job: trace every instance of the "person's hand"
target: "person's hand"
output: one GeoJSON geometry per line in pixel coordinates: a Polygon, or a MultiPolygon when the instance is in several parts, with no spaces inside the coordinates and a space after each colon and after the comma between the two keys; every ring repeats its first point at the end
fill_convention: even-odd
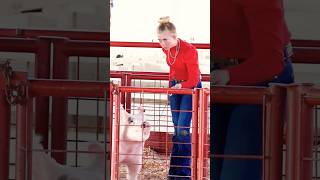
{"type": "Polygon", "coordinates": [[[230,80],[229,77],[229,72],[226,70],[213,70],[211,73],[211,79],[213,83],[213,85],[226,85],[229,81],[230,80]]]}
{"type": "Polygon", "coordinates": [[[171,87],[173,89],[181,89],[182,87],[183,86],[179,83],[177,84],[176,85],[171,87]]]}

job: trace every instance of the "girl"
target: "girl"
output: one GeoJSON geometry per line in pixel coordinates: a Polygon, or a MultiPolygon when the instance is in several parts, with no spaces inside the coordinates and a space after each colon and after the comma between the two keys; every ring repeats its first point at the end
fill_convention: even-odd
{"type": "MultiPolygon", "coordinates": [[[[163,51],[166,55],[166,62],[170,68],[169,79],[169,87],[178,89],[183,88],[190,88],[201,87],[200,73],[198,61],[198,54],[195,47],[185,41],[178,38],[177,37],[176,29],[173,23],[171,23],[169,17],[162,17],[159,21],[159,25],[157,29],[158,39],[163,51]]],[[[169,179],[191,179],[191,170],[190,166],[191,162],[191,149],[190,126],[192,114],[192,95],[188,95],[172,94],[170,97],[170,105],[174,127],[174,135],[172,139],[173,145],[171,155],[169,175],[169,179]]]]}

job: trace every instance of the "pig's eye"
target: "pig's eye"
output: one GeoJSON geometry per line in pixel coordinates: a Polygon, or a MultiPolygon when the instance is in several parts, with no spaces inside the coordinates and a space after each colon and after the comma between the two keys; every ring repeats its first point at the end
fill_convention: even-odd
{"type": "Polygon", "coordinates": [[[129,123],[132,123],[133,122],[133,118],[131,117],[128,118],[129,123]]]}

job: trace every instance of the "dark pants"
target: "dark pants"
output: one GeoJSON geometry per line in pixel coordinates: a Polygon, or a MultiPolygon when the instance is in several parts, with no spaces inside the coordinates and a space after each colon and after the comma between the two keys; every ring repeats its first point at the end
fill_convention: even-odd
{"type": "MultiPolygon", "coordinates": [[[[185,180],[192,179],[189,177],[182,177],[185,176],[191,176],[191,144],[190,129],[192,114],[192,95],[171,94],[170,99],[170,106],[172,115],[172,119],[174,126],[174,134],[172,139],[173,145],[171,155],[169,175],[169,179],[174,179],[185,180]]],[[[202,85],[200,81],[197,86],[197,87],[201,89],[202,85]]],[[[172,81],[170,86],[174,86],[176,83],[176,81],[172,81]]]]}
{"type": "MultiPolygon", "coordinates": [[[[262,155],[262,105],[218,104],[211,104],[211,119],[210,123],[211,133],[210,142],[211,140],[210,152],[213,154],[236,155],[262,155]]],[[[225,159],[219,158],[211,158],[211,179],[216,180],[262,180],[262,160],[225,159]]],[[[291,60],[290,58],[285,58],[285,67],[279,76],[271,81],[263,83],[257,84],[257,86],[268,86],[268,83],[272,82],[279,83],[291,83],[294,81],[291,60]]]]}

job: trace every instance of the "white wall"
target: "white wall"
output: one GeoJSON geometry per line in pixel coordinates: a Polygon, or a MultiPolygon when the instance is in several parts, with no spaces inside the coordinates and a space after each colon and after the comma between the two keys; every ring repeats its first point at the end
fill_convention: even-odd
{"type": "Polygon", "coordinates": [[[115,0],[111,18],[111,40],[130,41],[143,41],[148,42],[153,41],[158,42],[157,38],[156,29],[158,25],[158,19],[163,16],[170,16],[172,22],[176,25],[178,36],[190,42],[193,38],[195,42],[210,43],[210,0],[133,0],[115,0]]]}

